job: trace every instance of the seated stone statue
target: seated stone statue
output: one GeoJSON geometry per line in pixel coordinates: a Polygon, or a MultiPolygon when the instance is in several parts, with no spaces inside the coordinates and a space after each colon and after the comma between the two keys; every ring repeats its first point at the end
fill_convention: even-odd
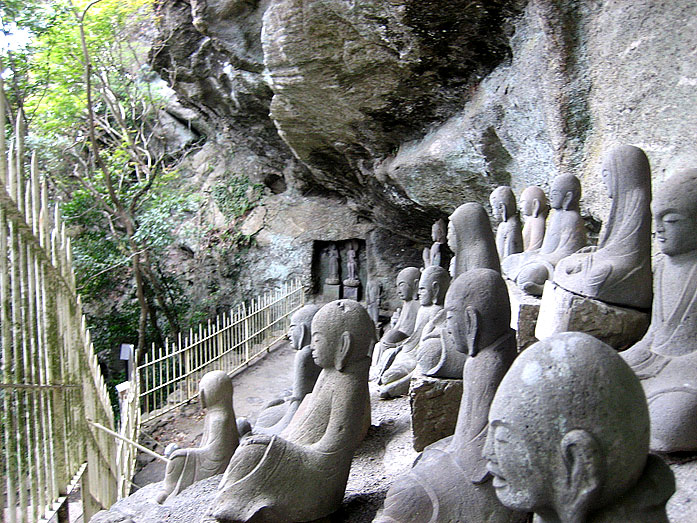
{"type": "Polygon", "coordinates": [[[499,503],[482,453],[487,432],[489,408],[497,387],[516,356],[515,332],[509,327],[510,307],[507,288],[499,273],[490,269],[474,269],[458,277],[452,284],[448,297],[458,297],[459,306],[448,310],[447,332],[452,344],[460,351],[468,354],[463,373],[463,391],[454,435],[432,444],[419,456],[410,472],[398,478],[388,491],[382,517],[378,522],[472,522],[509,523],[527,520],[525,514],[516,514],[499,503]]]}
{"type": "Polygon", "coordinates": [[[525,189],[521,195],[520,202],[520,207],[522,212],[525,217],[523,231],[522,231],[524,251],[529,251],[541,248],[544,237],[547,217],[549,212],[549,205],[544,191],[539,186],[530,186],[525,189]]]}
{"type": "Polygon", "coordinates": [[[545,282],[553,278],[555,266],[558,262],[586,245],[586,236],[582,218],[579,212],[579,203],[581,195],[581,186],[579,181],[574,175],[559,175],[554,179],[550,193],[550,204],[555,211],[552,215],[541,248],[537,250],[515,254],[508,257],[502,262],[502,269],[506,277],[516,282],[521,289],[529,294],[540,296],[545,282]]]}
{"type": "MultiPolygon", "coordinates": [[[[448,332],[450,328],[446,321],[438,330],[422,338],[417,354],[418,365],[421,373],[425,375],[434,377],[460,379],[466,356],[464,352],[457,350],[448,332]]],[[[494,240],[491,229],[486,221],[481,220],[481,213],[477,211],[470,215],[476,219],[470,221],[469,234],[463,236],[463,240],[470,243],[473,251],[479,250],[483,252],[495,252],[494,240]]],[[[450,289],[445,299],[445,315],[449,314],[449,310],[455,310],[462,306],[460,298],[454,289],[450,289]]],[[[489,257],[473,257],[468,262],[469,271],[478,268],[475,264],[484,261],[484,268],[490,268],[489,257]]],[[[464,252],[470,251],[468,245],[464,245],[464,252]]]]}
{"type": "Polygon", "coordinates": [[[233,407],[233,388],[231,378],[223,371],[212,371],[204,375],[199,385],[199,400],[206,413],[202,438],[198,448],[182,449],[171,448],[175,450],[168,456],[170,461],[167,465],[162,488],[155,498],[156,503],[163,503],[169,496],[175,496],[187,487],[200,480],[222,473],[226,468],[239,443],[239,439],[233,407]]]}
{"type": "Polygon", "coordinates": [[[430,248],[424,248],[422,256],[424,263],[424,269],[432,265],[443,266],[446,256],[444,256],[444,247],[447,241],[446,234],[447,225],[443,219],[439,219],[432,225],[432,238],[434,242],[430,248]]]}
{"type": "Polygon", "coordinates": [[[644,394],[638,379],[614,349],[585,333],[566,331],[536,343],[521,353],[500,384],[489,412],[489,431],[484,452],[497,496],[505,506],[515,510],[536,512],[535,522],[667,523],[665,504],[675,490],[673,473],[660,458],[649,454],[649,415],[644,394]]]}
{"type": "Polygon", "coordinates": [[[316,314],[312,322],[312,356],[322,370],[312,393],[308,395],[288,427],[279,435],[254,435],[242,442],[224,474],[213,509],[213,516],[220,521],[309,521],[323,517],[335,511],[342,502],[354,451],[362,441],[370,425],[370,401],[368,387],[370,355],[375,339],[374,326],[365,309],[353,300],[338,300],[325,305],[316,314]]]}
{"type": "Polygon", "coordinates": [[[449,218],[448,232],[447,237],[449,247],[454,254],[450,267],[450,274],[453,279],[472,268],[488,268],[501,272],[500,263],[488,215],[482,206],[475,202],[469,202],[458,207],[449,218]]]}
{"type": "Polygon", "coordinates": [[[651,175],[648,159],[641,149],[631,146],[620,146],[613,149],[606,155],[602,167],[602,176],[612,203],[609,216],[597,247],[588,247],[559,261],[554,272],[554,282],[568,291],[616,305],[639,308],[650,308],[652,300],[651,246],[651,175]]]}
{"type": "Polygon", "coordinates": [[[660,452],[689,451],[697,450],[697,233],[697,168],[676,173],[661,186],[653,202],[654,219],[657,239],[662,255],[656,263],[654,278],[654,297],[650,327],[644,337],[621,355],[629,364],[640,379],[648,400],[651,423],[651,449],[660,452]]]}
{"type": "Polygon", "coordinates": [[[501,260],[512,254],[518,253],[523,251],[523,247],[522,228],[516,204],[515,196],[511,188],[507,186],[498,186],[490,195],[490,202],[493,214],[496,219],[500,220],[496,234],[496,246],[499,257],[501,260]]]}
{"type": "Polygon", "coordinates": [[[424,270],[419,283],[419,295],[420,307],[414,332],[411,336],[395,347],[385,351],[381,360],[378,381],[380,385],[380,397],[385,398],[392,398],[407,394],[409,387],[409,381],[417,363],[417,354],[420,342],[432,335],[440,333],[439,328],[445,317],[442,313],[444,297],[447,291],[450,279],[448,273],[440,266],[431,266],[424,270]]]}
{"type": "Polygon", "coordinates": [[[413,334],[420,305],[417,299],[418,291],[418,284],[421,274],[420,270],[415,267],[407,267],[399,272],[396,280],[398,297],[402,300],[402,305],[399,311],[397,322],[382,337],[376,346],[373,356],[373,365],[377,366],[382,357],[383,351],[387,348],[392,348],[413,334]]]}
{"type": "Polygon", "coordinates": [[[253,428],[253,433],[266,434],[278,434],[287,427],[301,403],[307,394],[311,393],[321,370],[313,361],[310,343],[310,331],[312,319],[319,309],[318,305],[306,305],[297,311],[291,316],[289,333],[291,345],[297,352],[294,361],[294,376],[292,397],[278,398],[268,403],[259,414],[253,428]]]}

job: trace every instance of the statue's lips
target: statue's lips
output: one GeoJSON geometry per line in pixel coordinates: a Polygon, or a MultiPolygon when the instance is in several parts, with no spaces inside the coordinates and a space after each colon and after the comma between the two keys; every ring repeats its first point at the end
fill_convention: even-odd
{"type": "Polygon", "coordinates": [[[500,488],[506,486],[507,483],[499,470],[492,462],[487,462],[486,468],[493,478],[492,485],[495,488],[500,488]]]}

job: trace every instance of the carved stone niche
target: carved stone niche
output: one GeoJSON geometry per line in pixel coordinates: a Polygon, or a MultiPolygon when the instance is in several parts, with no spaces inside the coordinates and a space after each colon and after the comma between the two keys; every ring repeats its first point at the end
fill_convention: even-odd
{"type": "Polygon", "coordinates": [[[336,241],[327,241],[317,240],[313,241],[313,251],[311,275],[313,286],[313,293],[322,295],[329,300],[334,300],[344,296],[358,301],[364,298],[364,293],[368,279],[366,243],[364,239],[349,238],[336,241]],[[351,296],[346,295],[347,286],[343,283],[349,276],[349,251],[352,247],[356,248],[357,275],[360,285],[356,288],[355,294],[351,296]],[[333,246],[338,254],[338,277],[333,279],[335,270],[332,268],[333,246]]]}

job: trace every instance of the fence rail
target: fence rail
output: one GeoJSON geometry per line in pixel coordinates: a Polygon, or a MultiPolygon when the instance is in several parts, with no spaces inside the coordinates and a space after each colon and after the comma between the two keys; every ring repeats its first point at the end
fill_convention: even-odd
{"type": "Polygon", "coordinates": [[[264,294],[248,303],[243,303],[204,325],[200,324],[197,330],[190,330],[187,336],[180,336],[174,343],[167,340],[164,347],[153,346],[138,369],[140,392],[140,410],[143,422],[167,413],[197,396],[198,384],[203,374],[212,370],[223,370],[232,374],[266,352],[270,347],[284,336],[290,324],[290,316],[304,304],[304,289],[298,280],[294,280],[281,288],[264,294]]]}
{"type": "MultiPolygon", "coordinates": [[[[75,290],[70,241],[56,209],[51,228],[46,184],[40,185],[36,159],[32,158],[29,181],[25,182],[22,114],[18,114],[15,138],[8,154],[5,141],[5,108],[0,94],[0,405],[0,519],[7,522],[45,521],[58,511],[58,521],[65,521],[65,498],[77,481],[81,481],[85,521],[97,510],[108,507],[116,500],[124,466],[117,463],[119,454],[112,438],[90,427],[89,421],[113,428],[114,418],[109,398],[75,290]]],[[[122,461],[130,458],[125,453],[122,461]]]]}

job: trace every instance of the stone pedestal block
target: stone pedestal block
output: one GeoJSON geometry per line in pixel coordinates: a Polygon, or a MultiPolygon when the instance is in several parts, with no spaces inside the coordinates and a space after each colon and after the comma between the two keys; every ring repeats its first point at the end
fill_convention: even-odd
{"type": "Polygon", "coordinates": [[[344,285],[343,294],[343,298],[358,301],[359,299],[359,287],[350,286],[344,285]]]}
{"type": "Polygon", "coordinates": [[[333,301],[337,300],[341,298],[341,284],[331,284],[325,283],[323,287],[323,296],[329,301],[333,301]]]}
{"type": "Polygon", "coordinates": [[[512,280],[505,280],[508,288],[511,310],[511,320],[510,327],[516,331],[517,348],[519,352],[536,342],[535,332],[541,300],[524,292],[512,280]]]}
{"type": "Polygon", "coordinates": [[[427,445],[453,434],[455,429],[463,388],[462,380],[432,378],[415,373],[411,380],[409,393],[413,436],[413,448],[420,453],[427,445]]]}
{"type": "Polygon", "coordinates": [[[649,326],[651,314],[627,308],[612,305],[593,299],[574,294],[547,280],[544,289],[535,334],[537,338],[541,340],[559,332],[574,331],[584,332],[595,337],[620,351],[629,347],[641,339],[649,326]]]}

